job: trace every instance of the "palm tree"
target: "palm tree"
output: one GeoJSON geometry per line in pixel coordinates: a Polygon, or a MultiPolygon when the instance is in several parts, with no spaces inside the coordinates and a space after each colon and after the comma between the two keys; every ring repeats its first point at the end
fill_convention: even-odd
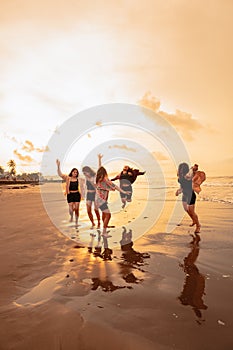
{"type": "Polygon", "coordinates": [[[4,169],[1,165],[0,167],[0,173],[1,175],[4,174],[4,169]]]}
{"type": "Polygon", "coordinates": [[[9,169],[9,171],[11,175],[15,175],[16,173],[16,165],[15,161],[11,159],[12,160],[9,160],[7,164],[9,169]]]}

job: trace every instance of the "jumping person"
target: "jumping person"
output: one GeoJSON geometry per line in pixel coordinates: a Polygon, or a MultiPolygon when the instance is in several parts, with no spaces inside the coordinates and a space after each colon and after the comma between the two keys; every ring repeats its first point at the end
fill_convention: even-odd
{"type": "Polygon", "coordinates": [[[144,172],[141,172],[137,169],[133,169],[126,165],[123,168],[123,169],[120,174],[119,174],[115,177],[111,179],[111,181],[115,181],[115,180],[119,179],[120,183],[120,188],[128,192],[129,194],[120,193],[122,204],[122,208],[124,208],[125,207],[127,202],[131,202],[132,200],[132,194],[133,192],[132,185],[136,180],[138,175],[143,175],[145,174],[145,170],[144,172]]]}

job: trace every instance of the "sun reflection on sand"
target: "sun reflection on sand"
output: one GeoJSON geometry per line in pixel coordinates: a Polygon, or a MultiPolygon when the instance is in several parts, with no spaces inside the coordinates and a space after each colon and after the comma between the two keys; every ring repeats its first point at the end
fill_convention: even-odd
{"type": "Polygon", "coordinates": [[[33,306],[38,305],[45,302],[51,298],[55,290],[59,289],[58,283],[64,279],[66,274],[62,273],[57,274],[44,279],[36,286],[29,292],[24,295],[15,301],[14,304],[17,306],[33,306]]]}

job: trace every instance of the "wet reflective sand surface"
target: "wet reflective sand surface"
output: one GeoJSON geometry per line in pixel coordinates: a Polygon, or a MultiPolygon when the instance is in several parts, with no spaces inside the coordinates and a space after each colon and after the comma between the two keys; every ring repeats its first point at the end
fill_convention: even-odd
{"type": "Polygon", "coordinates": [[[202,225],[200,237],[194,234],[187,216],[172,233],[167,233],[163,230],[166,219],[166,210],[154,227],[146,234],[136,239],[143,225],[131,229],[128,224],[112,221],[116,228],[108,228],[112,237],[104,238],[98,230],[88,230],[86,243],[81,241],[81,232],[78,239],[69,238],[60,232],[51,222],[42,206],[38,188],[4,192],[1,195],[1,278],[0,331],[2,349],[98,349],[102,348],[121,349],[232,349],[232,343],[232,214],[232,206],[215,203],[198,201],[197,205],[202,225]],[[7,214],[9,206],[14,214],[14,220],[9,220],[7,214]]]}

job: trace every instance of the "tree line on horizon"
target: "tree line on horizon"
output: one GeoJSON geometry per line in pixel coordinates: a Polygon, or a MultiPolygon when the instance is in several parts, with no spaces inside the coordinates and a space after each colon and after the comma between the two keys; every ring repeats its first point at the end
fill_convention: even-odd
{"type": "Polygon", "coordinates": [[[26,180],[39,181],[39,178],[40,180],[42,174],[39,172],[27,173],[17,174],[16,169],[16,164],[14,160],[11,159],[7,162],[8,170],[6,173],[4,167],[0,165],[0,174],[2,179],[6,179],[6,180],[10,179],[17,180],[26,180]]]}

